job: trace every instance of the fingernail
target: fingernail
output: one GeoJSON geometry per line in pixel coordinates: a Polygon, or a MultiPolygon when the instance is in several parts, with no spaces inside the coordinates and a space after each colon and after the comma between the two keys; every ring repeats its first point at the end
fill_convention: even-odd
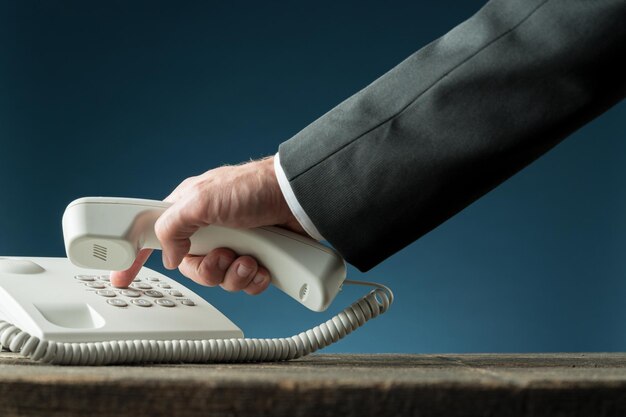
{"type": "Polygon", "coordinates": [[[257,274],[253,280],[253,283],[256,284],[261,284],[266,279],[265,275],[261,273],[257,273],[257,274]]]}
{"type": "Polygon", "coordinates": [[[244,278],[248,277],[252,271],[252,269],[245,266],[246,265],[240,264],[237,269],[237,275],[238,273],[239,277],[244,278]]]}
{"type": "Polygon", "coordinates": [[[220,256],[219,255],[218,261],[218,265],[219,269],[223,271],[227,270],[230,264],[230,262],[226,257],[220,256]]]}

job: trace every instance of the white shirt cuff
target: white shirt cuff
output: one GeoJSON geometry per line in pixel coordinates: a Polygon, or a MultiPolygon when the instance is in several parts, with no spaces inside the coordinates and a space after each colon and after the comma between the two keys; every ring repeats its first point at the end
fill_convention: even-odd
{"type": "Polygon", "coordinates": [[[309,217],[300,205],[280,164],[279,153],[276,153],[274,160],[274,166],[275,172],[280,188],[287,203],[292,213],[305,231],[313,238],[319,241],[323,241],[324,239],[319,232],[309,217]]]}

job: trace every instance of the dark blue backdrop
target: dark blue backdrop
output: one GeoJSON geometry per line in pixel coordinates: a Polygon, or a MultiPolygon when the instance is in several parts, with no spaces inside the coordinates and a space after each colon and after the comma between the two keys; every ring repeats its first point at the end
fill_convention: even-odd
{"type": "MultiPolygon", "coordinates": [[[[0,255],[63,256],[60,220],[68,201],[83,195],[110,195],[161,198],[185,178],[224,163],[233,163],[274,153],[278,144],[417,50],[474,13],[483,1],[434,1],[374,2],[222,2],[66,2],[13,1],[0,3],[0,255]]],[[[626,344],[626,261],[626,121],[626,106],[622,103],[568,139],[547,155],[442,226],[365,275],[351,270],[352,277],[379,280],[395,288],[398,300],[388,315],[348,338],[331,351],[386,352],[551,351],[624,351],[626,344]]],[[[253,337],[290,335],[326,319],[328,315],[311,313],[274,289],[259,297],[232,295],[218,289],[200,289],[201,293],[253,337]]],[[[362,291],[347,289],[330,309],[334,312],[353,301],[362,291]]],[[[163,270],[155,256],[149,266],[163,270]]]]}

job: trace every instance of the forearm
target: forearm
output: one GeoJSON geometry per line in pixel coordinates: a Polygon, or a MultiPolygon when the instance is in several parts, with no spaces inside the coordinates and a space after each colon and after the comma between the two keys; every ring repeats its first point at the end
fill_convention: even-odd
{"type": "Polygon", "coordinates": [[[623,98],[625,91],[623,55],[626,42],[626,4],[623,0],[603,1],[502,1],[491,1],[476,15],[440,39],[420,50],[372,84],[313,123],[280,147],[281,166],[298,201],[320,233],[352,263],[364,271],[370,268],[446,220],[532,161],[575,130],[623,98]]]}

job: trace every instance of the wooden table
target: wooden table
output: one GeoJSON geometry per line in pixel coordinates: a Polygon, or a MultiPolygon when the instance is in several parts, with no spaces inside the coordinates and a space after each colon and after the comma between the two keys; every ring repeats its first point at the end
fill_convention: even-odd
{"type": "Polygon", "coordinates": [[[626,416],[626,354],[537,354],[509,355],[497,354],[463,355],[317,355],[287,363],[250,364],[118,366],[100,367],[62,367],[36,364],[9,353],[0,353],[0,417],[29,415],[40,416],[289,416],[446,416],[626,416]]]}

